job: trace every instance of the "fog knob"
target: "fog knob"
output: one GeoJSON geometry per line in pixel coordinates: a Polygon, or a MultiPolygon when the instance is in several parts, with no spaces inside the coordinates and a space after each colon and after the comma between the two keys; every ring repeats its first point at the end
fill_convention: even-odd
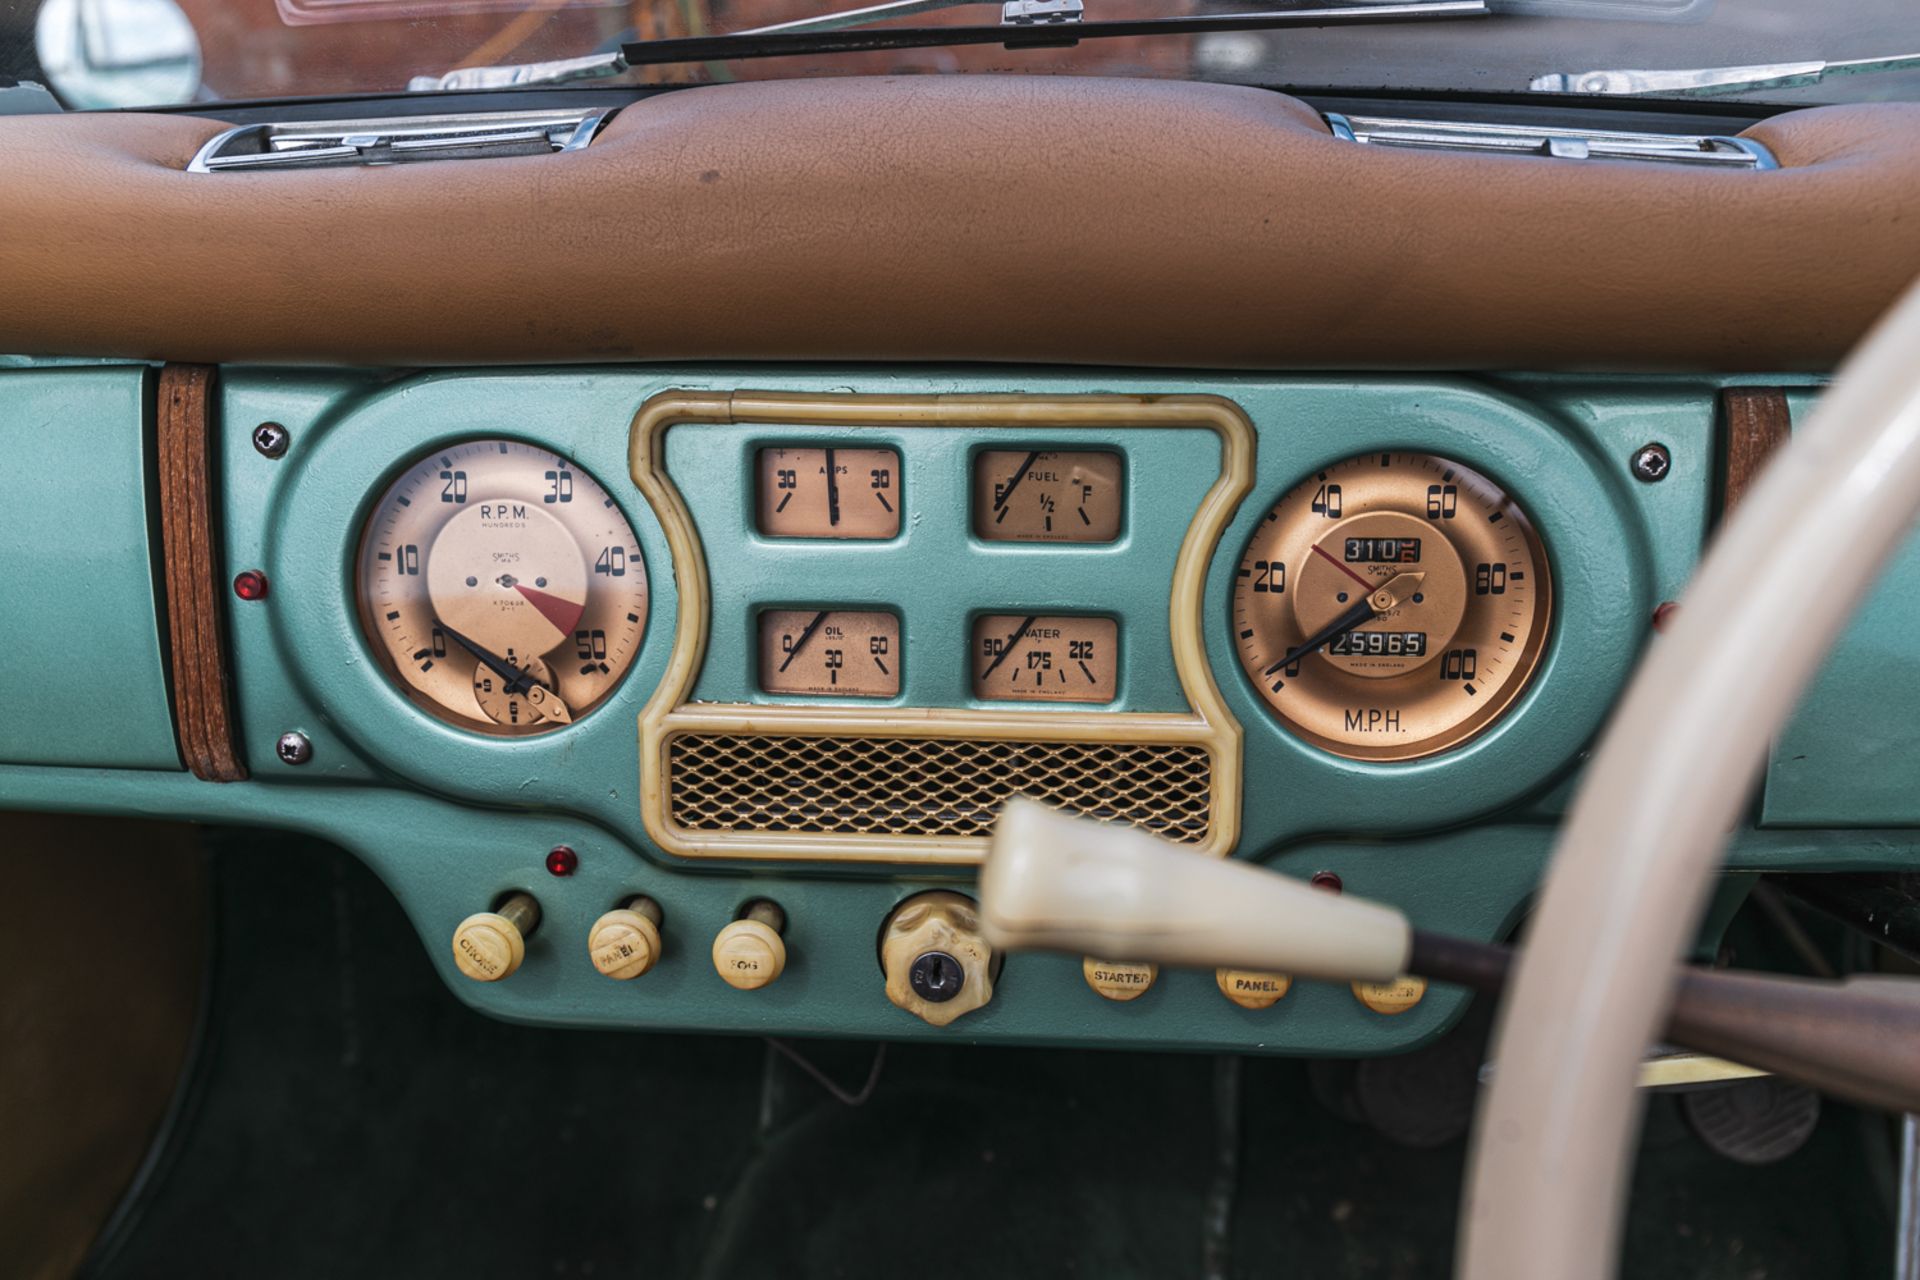
{"type": "Polygon", "coordinates": [[[887,976],[886,993],[893,1003],[933,1025],[942,1026],[987,1003],[992,997],[993,950],[981,935],[974,901],[957,893],[940,891],[919,894],[901,903],[887,919],[881,939],[881,960],[887,976]]]}
{"type": "Polygon", "coordinates": [[[537,902],[528,893],[516,892],[498,904],[495,910],[471,915],[458,925],[453,935],[452,948],[457,967],[466,976],[477,981],[491,982],[507,978],[517,971],[525,957],[525,941],[537,928],[541,915],[537,902]]]}
{"type": "Polygon", "coordinates": [[[742,916],[721,929],[715,938],[712,949],[712,959],[717,972],[729,985],[742,990],[751,990],[766,986],[776,980],[784,970],[786,950],[782,935],[785,925],[785,914],[777,904],[763,900],[751,904],[742,916]]]}
{"type": "Polygon", "coordinates": [[[634,896],[598,918],[589,930],[588,949],[591,962],[602,975],[619,980],[635,979],[650,970],[659,958],[662,946],[660,930],[663,914],[657,903],[645,896],[634,896]]]}

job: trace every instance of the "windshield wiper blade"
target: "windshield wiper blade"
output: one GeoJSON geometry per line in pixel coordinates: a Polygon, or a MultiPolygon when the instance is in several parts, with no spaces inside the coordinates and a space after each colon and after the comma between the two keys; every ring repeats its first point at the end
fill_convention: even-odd
{"type": "Polygon", "coordinates": [[[1082,0],[1005,0],[998,25],[866,29],[869,23],[981,3],[989,0],[889,0],[885,3],[835,11],[770,26],[713,36],[660,39],[623,45],[619,51],[551,61],[456,69],[438,76],[420,76],[410,79],[409,91],[473,90],[556,83],[617,75],[637,66],[999,43],[1011,48],[1064,46],[1088,39],[1464,19],[1491,15],[1487,0],[1409,0],[1403,3],[1378,3],[1367,0],[1322,8],[1091,22],[1084,21],[1082,0]]]}
{"type": "Polygon", "coordinates": [[[655,65],[1001,43],[1009,49],[1059,47],[1093,39],[1358,25],[1370,23],[1436,21],[1490,16],[1487,0],[1417,0],[1411,3],[1364,3],[1322,8],[1087,22],[1079,19],[1024,21],[1012,15],[1018,10],[1041,11],[1079,7],[1054,0],[1008,0],[1002,24],[970,26],[746,32],[718,36],[662,39],[623,46],[622,55],[629,66],[655,65]]]}
{"type": "MultiPolygon", "coordinates": [[[[460,68],[435,76],[415,76],[409,82],[409,92],[473,90],[572,82],[621,74],[630,68],[621,51],[608,51],[572,58],[490,66],[460,68]]],[[[825,13],[736,33],[744,36],[786,31],[831,30],[894,18],[988,2],[984,0],[888,0],[884,3],[825,13]]]]}
{"type": "Polygon", "coordinates": [[[1668,70],[1619,69],[1541,74],[1530,81],[1529,90],[1540,92],[1621,95],[1669,94],[1707,96],[1753,90],[1798,87],[1818,83],[1829,75],[1862,74],[1920,67],[1920,53],[1838,61],[1809,61],[1668,70]]]}

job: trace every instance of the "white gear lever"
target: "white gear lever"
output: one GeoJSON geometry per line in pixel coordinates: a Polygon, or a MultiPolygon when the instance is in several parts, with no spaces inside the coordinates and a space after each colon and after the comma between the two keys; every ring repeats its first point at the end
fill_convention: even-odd
{"type": "Polygon", "coordinates": [[[1136,829],[1067,816],[1032,800],[1009,799],[997,822],[980,881],[980,917],[983,934],[995,948],[1048,950],[1206,968],[1249,968],[1338,981],[1388,981],[1404,973],[1409,960],[1412,930],[1399,911],[1352,896],[1335,896],[1274,871],[1242,862],[1208,858],[1136,829]]]}

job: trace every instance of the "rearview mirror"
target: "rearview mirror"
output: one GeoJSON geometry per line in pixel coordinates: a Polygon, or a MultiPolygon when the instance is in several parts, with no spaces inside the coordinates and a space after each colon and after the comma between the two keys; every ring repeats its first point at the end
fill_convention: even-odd
{"type": "Polygon", "coordinates": [[[46,0],[38,15],[35,28],[36,55],[49,82],[69,107],[81,109],[167,105],[191,101],[201,86],[202,57],[196,31],[175,0],[46,0]]]}

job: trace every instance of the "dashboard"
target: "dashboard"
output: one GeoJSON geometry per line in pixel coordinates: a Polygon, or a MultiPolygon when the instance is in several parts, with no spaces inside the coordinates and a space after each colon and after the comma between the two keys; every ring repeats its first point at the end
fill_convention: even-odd
{"type": "MultiPolygon", "coordinates": [[[[0,808],[137,815],[311,833],[354,852],[392,889],[449,988],[492,1017],[553,1025],[1353,1055],[1402,1051],[1440,1034],[1466,1007],[1463,991],[1408,982],[1352,989],[1274,973],[1161,971],[1120,956],[995,955],[979,938],[970,891],[998,806],[1013,794],[1401,907],[1421,929],[1492,941],[1520,929],[1590,744],[1722,515],[1914,265],[1912,108],[1895,104],[1741,119],[1718,108],[1556,109],[1545,124],[1493,105],[1306,103],[1255,89],[1140,81],[968,75],[530,95],[542,131],[524,154],[467,155],[496,134],[498,97],[422,96],[370,132],[329,104],[238,105],[217,119],[151,114],[9,119],[0,335],[0,355],[0,436],[16,480],[0,543],[13,591],[0,626],[0,808]],[[1810,269],[1804,246],[1844,235],[1860,250],[1810,269]],[[387,164],[402,141],[452,158],[387,164]]],[[[1772,755],[1701,937],[1707,947],[1755,872],[1910,866],[1920,737],[1885,689],[1919,668],[1911,549],[1847,635],[1772,755]]]]}
{"type": "MultiPolygon", "coordinates": [[[[71,543],[11,546],[29,603],[2,683],[19,706],[77,636],[93,637],[97,673],[40,733],[6,735],[0,785],[16,807],[95,808],[103,786],[137,812],[304,829],[350,847],[392,887],[452,989],[491,1015],[539,1023],[1370,1053],[1411,1046],[1445,1029],[1465,997],[1408,983],[1354,991],[1273,974],[1162,972],[1115,957],[991,956],[973,933],[969,886],[997,805],[1012,793],[1153,832],[1206,856],[1253,857],[1323,886],[1400,904],[1420,926],[1491,940],[1520,922],[1586,745],[1705,541],[1725,482],[1725,378],[1184,376],[997,369],[570,368],[377,374],[227,367],[182,401],[178,369],[46,363],[0,373],[9,425],[52,403],[96,427],[138,422],[155,395],[161,475],[149,475],[142,431],[77,432],[29,455],[27,525],[71,528],[71,543]],[[176,751],[167,696],[201,680],[168,645],[182,628],[174,448],[196,419],[203,433],[225,671],[201,691],[226,705],[231,762],[176,751]],[[131,537],[152,560],[110,553],[131,537]]],[[[1790,732],[1732,866],[1871,865],[1901,856],[1883,831],[1841,841],[1797,839],[1809,765],[1790,732]]],[[[1794,416],[1814,403],[1818,379],[1763,389],[1794,416]]],[[[1854,679],[1845,647],[1828,679],[1854,679]]]]}

